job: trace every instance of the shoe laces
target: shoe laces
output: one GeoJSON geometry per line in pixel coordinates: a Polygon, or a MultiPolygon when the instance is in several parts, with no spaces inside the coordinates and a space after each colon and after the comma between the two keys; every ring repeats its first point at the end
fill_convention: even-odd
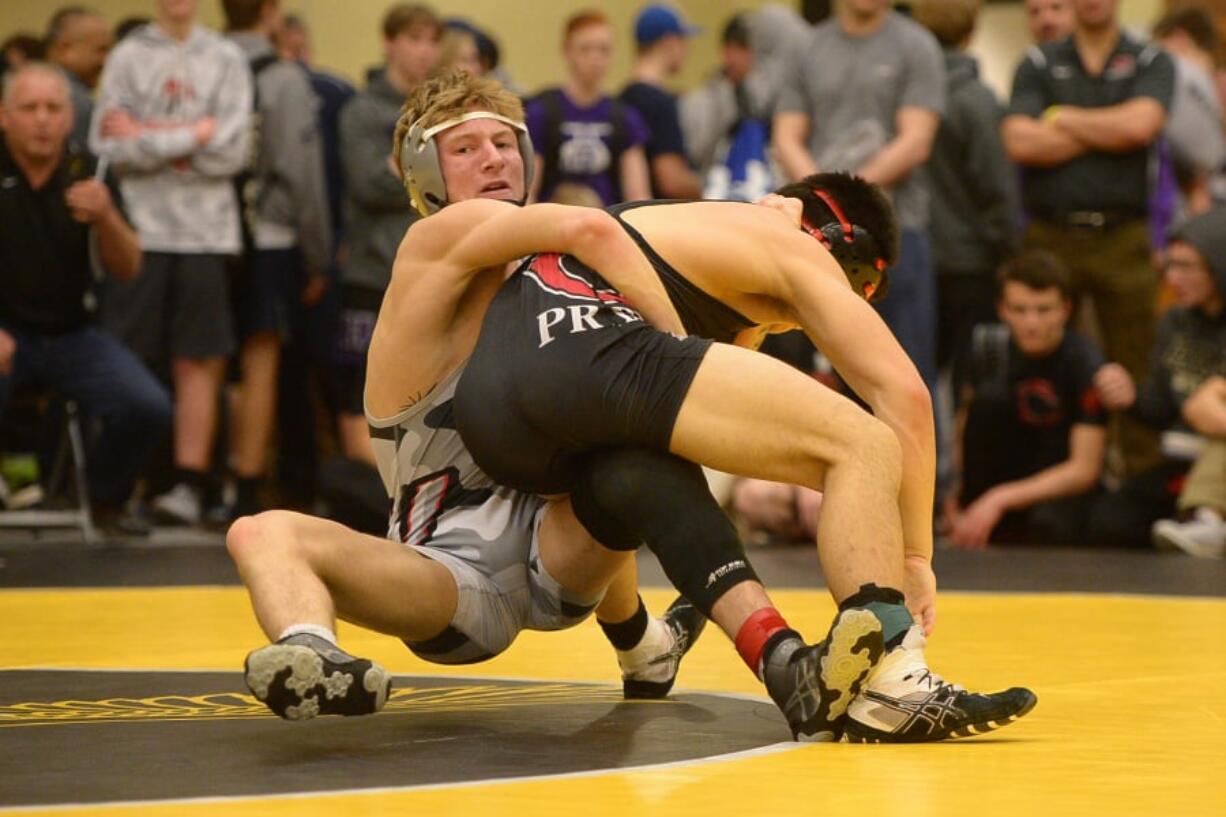
{"type": "Polygon", "coordinates": [[[947,691],[953,693],[964,691],[964,687],[944,680],[926,668],[911,672],[903,676],[903,681],[913,681],[918,685],[926,685],[929,691],[938,693],[947,691]]]}
{"type": "Polygon", "coordinates": [[[672,643],[669,648],[648,661],[649,666],[660,665],[674,660],[679,661],[683,656],[688,646],[688,633],[680,626],[670,622],[665,625],[666,630],[672,635],[672,643]]]}

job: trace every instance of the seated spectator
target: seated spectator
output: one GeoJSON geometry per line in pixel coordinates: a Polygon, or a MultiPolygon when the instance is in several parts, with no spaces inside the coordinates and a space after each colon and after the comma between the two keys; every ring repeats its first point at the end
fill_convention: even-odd
{"type": "Polygon", "coordinates": [[[685,22],[677,12],[667,5],[655,4],[643,8],[636,19],[635,30],[637,52],[631,71],[631,81],[620,94],[620,100],[637,110],[650,132],[645,148],[650,174],[652,194],[656,198],[679,199],[696,199],[702,196],[702,182],[689,164],[680,123],[677,97],[664,88],[664,83],[682,71],[688,50],[688,39],[700,31],[685,22]]]}
{"type": "Polygon", "coordinates": [[[1161,431],[1164,462],[1126,481],[1119,492],[1105,497],[1092,515],[1091,537],[1106,544],[1145,545],[1153,522],[1179,513],[1182,522],[1159,522],[1152,530],[1153,539],[1203,556],[1223,554],[1223,495],[1221,448],[1226,436],[1226,297],[1226,206],[1218,206],[1188,222],[1173,235],[1166,254],[1165,277],[1177,303],[1161,319],[1148,377],[1136,396],[1122,373],[1100,382],[1108,408],[1129,409],[1144,422],[1161,431]]]}
{"type": "Polygon", "coordinates": [[[1102,356],[1086,338],[1066,329],[1073,306],[1068,271],[1052,255],[1033,251],[1007,262],[1000,271],[999,316],[1006,326],[986,325],[974,337],[956,447],[962,467],[962,485],[954,506],[949,508],[950,538],[954,546],[979,549],[991,542],[1076,543],[1083,540],[1090,495],[1099,484],[1106,443],[1106,416],[1093,379],[1102,365],[1102,356]]]}
{"type": "Polygon", "coordinates": [[[98,261],[119,278],[133,278],[139,271],[141,252],[138,239],[117,205],[117,194],[94,177],[95,169],[88,155],[68,149],[73,116],[69,86],[61,71],[48,64],[31,61],[6,78],[0,103],[0,260],[4,286],[0,287],[0,413],[14,389],[27,382],[48,386],[75,400],[96,431],[87,441],[87,460],[91,497],[102,529],[134,533],[148,530],[122,509],[145,459],[170,424],[171,408],[167,393],[129,350],[92,325],[93,277],[90,254],[91,232],[97,242],[98,261]]]}
{"type": "Polygon", "coordinates": [[[603,12],[582,10],[566,22],[562,49],[569,73],[563,86],[545,89],[525,105],[525,119],[538,157],[533,187],[535,200],[556,201],[556,191],[562,184],[589,187],[605,207],[623,201],[650,198],[650,185],[644,147],[650,133],[637,110],[603,92],[615,44],[611,24],[603,12]]]}

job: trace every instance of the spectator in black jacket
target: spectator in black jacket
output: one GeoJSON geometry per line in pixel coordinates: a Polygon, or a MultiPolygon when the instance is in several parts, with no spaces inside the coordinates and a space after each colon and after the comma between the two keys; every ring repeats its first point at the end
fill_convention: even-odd
{"type": "Polygon", "coordinates": [[[930,229],[938,286],[938,366],[943,367],[963,357],[974,325],[995,322],[995,271],[1020,245],[1017,210],[1016,171],[1006,155],[998,132],[1004,110],[992,91],[979,79],[978,60],[966,53],[982,0],[921,0],[914,9],[916,19],[933,33],[943,48],[946,70],[947,104],[928,165],[932,203],[930,229]]]}

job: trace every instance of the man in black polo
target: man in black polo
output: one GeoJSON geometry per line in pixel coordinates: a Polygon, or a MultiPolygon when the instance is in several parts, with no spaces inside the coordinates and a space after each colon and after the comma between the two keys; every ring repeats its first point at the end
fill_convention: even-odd
{"type": "Polygon", "coordinates": [[[0,99],[0,345],[0,413],[15,386],[31,381],[50,386],[77,401],[89,422],[88,460],[91,495],[104,528],[120,520],[119,509],[128,497],[147,453],[169,426],[172,409],[166,392],[126,347],[92,327],[91,231],[96,240],[99,262],[120,278],[132,278],[139,270],[141,251],[137,236],[124,219],[108,186],[93,178],[95,170],[87,156],[67,150],[73,115],[67,78],[57,68],[45,63],[28,63],[5,78],[0,99]]]}
{"type": "MultiPolygon", "coordinates": [[[[1154,309],[1158,278],[1151,265],[1146,219],[1149,194],[1148,173],[1150,148],[1161,133],[1173,91],[1174,67],[1170,58],[1155,46],[1141,42],[1121,30],[1116,17],[1117,0],[1072,0],[1077,25],[1071,37],[1032,48],[1016,72],[1009,113],[1001,129],[1009,157],[1024,167],[1022,199],[1032,219],[1025,238],[1027,248],[1046,249],[1058,255],[1071,270],[1075,296],[1091,295],[1108,358],[1122,364],[1137,379],[1143,378],[1155,332],[1154,309]]],[[[1157,459],[1156,439],[1136,423],[1123,426],[1120,441],[1128,470],[1134,474],[1157,459]]]]}

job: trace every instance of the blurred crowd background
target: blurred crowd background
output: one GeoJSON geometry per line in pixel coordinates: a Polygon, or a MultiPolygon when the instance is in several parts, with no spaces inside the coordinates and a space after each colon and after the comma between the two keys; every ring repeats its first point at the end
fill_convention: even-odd
{"type": "MultiPolygon", "coordinates": [[[[110,535],[145,536],[153,524],[223,528],[236,517],[271,507],[303,508],[376,533],[386,529],[387,495],[373,466],[362,402],[367,347],[399,240],[415,217],[390,159],[392,129],[407,93],[436,72],[457,69],[495,76],[521,95],[540,166],[531,198],[592,207],[645,198],[752,200],[819,169],[854,171],[889,190],[901,224],[902,252],[880,312],[929,384],[937,404],[940,464],[934,516],[942,543],[971,549],[1010,543],[1164,547],[1211,559],[1226,554],[1226,61],[1221,36],[1226,4],[1132,0],[952,0],[635,4],[449,2],[433,5],[317,0],[118,0],[60,7],[19,0],[0,9],[0,53],[6,70],[0,112],[0,492],[8,510],[68,501],[45,483],[57,448],[58,400],[71,399],[84,417],[90,507],[110,535]]],[[[751,541],[812,539],[822,497],[799,488],[711,475],[712,485],[751,541]]],[[[820,353],[796,332],[763,348],[835,388],[845,388],[820,353]]]]}

